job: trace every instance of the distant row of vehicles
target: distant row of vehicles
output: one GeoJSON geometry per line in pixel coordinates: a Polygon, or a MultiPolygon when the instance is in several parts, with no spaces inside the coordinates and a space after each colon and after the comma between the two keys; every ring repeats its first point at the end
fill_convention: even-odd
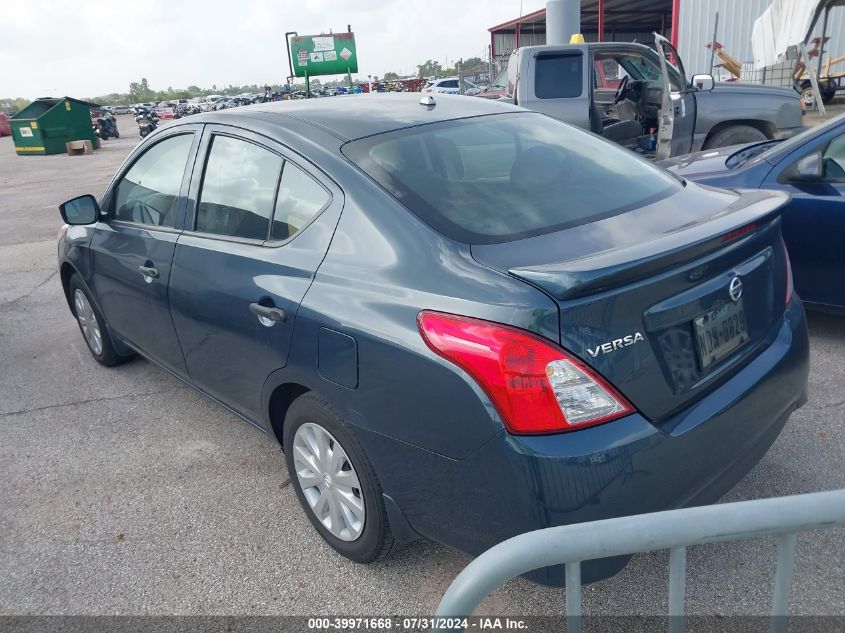
{"type": "MultiPolygon", "coordinates": [[[[244,93],[235,96],[223,95],[210,95],[188,99],[179,99],[154,102],[145,102],[126,105],[103,106],[103,111],[116,115],[132,114],[137,117],[147,111],[154,111],[169,118],[178,118],[198,113],[233,108],[271,100],[280,100],[284,98],[296,99],[307,98],[305,90],[285,90],[277,93],[244,93]]],[[[457,77],[437,78],[374,82],[358,84],[350,88],[346,86],[325,86],[317,90],[312,90],[312,96],[323,97],[374,92],[423,92],[449,94],[461,94],[461,81],[463,81],[463,95],[481,95],[487,88],[457,77]]]]}
{"type": "Polygon", "coordinates": [[[124,105],[104,106],[103,110],[113,115],[119,115],[132,114],[136,116],[148,111],[155,111],[160,115],[164,115],[170,118],[179,118],[187,115],[248,105],[270,99],[264,94],[244,93],[236,96],[222,95],[211,95],[189,99],[179,99],[154,102],[146,102],[124,105]]]}

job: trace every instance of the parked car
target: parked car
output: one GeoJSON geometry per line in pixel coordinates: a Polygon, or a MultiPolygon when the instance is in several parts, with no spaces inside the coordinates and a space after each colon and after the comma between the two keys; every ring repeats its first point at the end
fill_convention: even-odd
{"type": "Polygon", "coordinates": [[[119,115],[128,114],[132,111],[130,106],[124,105],[117,105],[112,107],[112,111],[114,115],[119,115]]]}
{"type": "MultiPolygon", "coordinates": [[[[460,94],[460,81],[458,77],[447,77],[434,80],[428,84],[423,88],[422,92],[429,93],[460,94]]],[[[481,93],[480,89],[472,83],[463,79],[464,94],[472,96],[481,93]]]]}
{"type": "Polygon", "coordinates": [[[586,129],[625,146],[662,159],[695,151],[775,138],[785,138],[802,131],[802,112],[799,95],[792,89],[736,83],[715,83],[711,75],[696,75],[688,79],[680,56],[668,40],[655,33],[655,50],[641,44],[621,42],[529,46],[516,49],[509,59],[506,98],[524,107],[547,114],[586,129]],[[668,61],[669,56],[676,61],[676,66],[668,61]]]}
{"type": "Polygon", "coordinates": [[[136,104],[133,107],[133,112],[136,116],[153,110],[156,106],[149,102],[142,103],[136,104]]]}
{"type": "Polygon", "coordinates": [[[721,187],[786,191],[792,198],[782,212],[782,231],[791,259],[796,289],[805,304],[816,309],[845,311],[845,285],[842,281],[845,270],[845,250],[842,239],[845,232],[845,115],[841,115],[786,141],[771,141],[682,156],[660,163],[672,171],[697,182],[721,187]]]}
{"type": "Polygon", "coordinates": [[[507,97],[507,80],[508,72],[506,68],[500,72],[489,86],[481,92],[476,95],[481,98],[490,99],[498,99],[507,97]]]}
{"type": "MultiPolygon", "coordinates": [[[[777,192],[736,193],[686,183],[615,145],[551,118],[495,101],[398,93],[354,100],[320,99],[201,114],[157,130],[133,151],[99,201],[89,194],[63,204],[58,253],[62,289],[95,361],[111,367],[139,353],[281,441],[294,490],[313,527],[338,553],[358,562],[374,561],[390,552],[394,543],[424,536],[475,554],[509,537],[535,528],[713,502],[753,468],[807,394],[808,342],[803,307],[794,299],[778,216],[787,196],[777,192]]],[[[625,558],[584,565],[585,582],[616,572],[625,558]]],[[[535,579],[557,583],[560,571],[552,568],[535,579]]]]}

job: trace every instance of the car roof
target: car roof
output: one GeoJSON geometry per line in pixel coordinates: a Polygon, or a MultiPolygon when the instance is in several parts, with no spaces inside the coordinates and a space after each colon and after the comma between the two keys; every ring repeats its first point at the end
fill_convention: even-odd
{"type": "Polygon", "coordinates": [[[194,120],[212,119],[216,122],[223,122],[223,117],[259,117],[265,122],[277,119],[278,124],[283,125],[286,118],[293,118],[317,127],[344,141],[360,138],[403,128],[449,120],[524,110],[502,101],[455,95],[433,95],[434,107],[420,105],[421,93],[372,93],[354,96],[350,99],[321,99],[291,100],[258,104],[209,115],[198,115],[194,120]]]}

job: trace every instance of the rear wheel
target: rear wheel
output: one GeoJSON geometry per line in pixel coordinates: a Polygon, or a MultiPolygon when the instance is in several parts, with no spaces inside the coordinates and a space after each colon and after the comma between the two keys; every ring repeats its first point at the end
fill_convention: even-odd
{"type": "Polygon", "coordinates": [[[711,149],[767,140],[768,136],[759,129],[749,125],[731,125],[713,134],[705,143],[703,149],[711,149]]]}
{"type": "Polygon", "coordinates": [[[389,555],[394,543],[385,509],[380,485],[371,464],[353,436],[346,428],[340,416],[325,399],[313,393],[306,393],[293,402],[285,418],[283,443],[290,480],[299,501],[312,524],[328,544],[343,556],[359,563],[369,563],[389,555]]]}
{"type": "Polygon", "coordinates": [[[835,98],[837,91],[835,87],[827,85],[822,88],[822,102],[826,105],[828,104],[835,98]]]}

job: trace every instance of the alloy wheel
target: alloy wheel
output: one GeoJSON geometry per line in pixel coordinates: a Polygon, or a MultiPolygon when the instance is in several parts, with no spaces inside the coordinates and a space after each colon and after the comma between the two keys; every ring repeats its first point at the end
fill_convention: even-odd
{"type": "Polygon", "coordinates": [[[310,508],[322,525],[335,537],[344,541],[353,541],[360,537],[365,525],[365,506],[359,479],[347,453],[334,436],[321,426],[313,423],[305,423],[296,430],[292,448],[294,465],[299,486],[310,508]]]}
{"type": "Polygon", "coordinates": [[[103,355],[103,346],[102,335],[92,307],[83,291],[77,288],[74,293],[74,304],[76,316],[83,334],[92,352],[97,356],[103,355]]]}

